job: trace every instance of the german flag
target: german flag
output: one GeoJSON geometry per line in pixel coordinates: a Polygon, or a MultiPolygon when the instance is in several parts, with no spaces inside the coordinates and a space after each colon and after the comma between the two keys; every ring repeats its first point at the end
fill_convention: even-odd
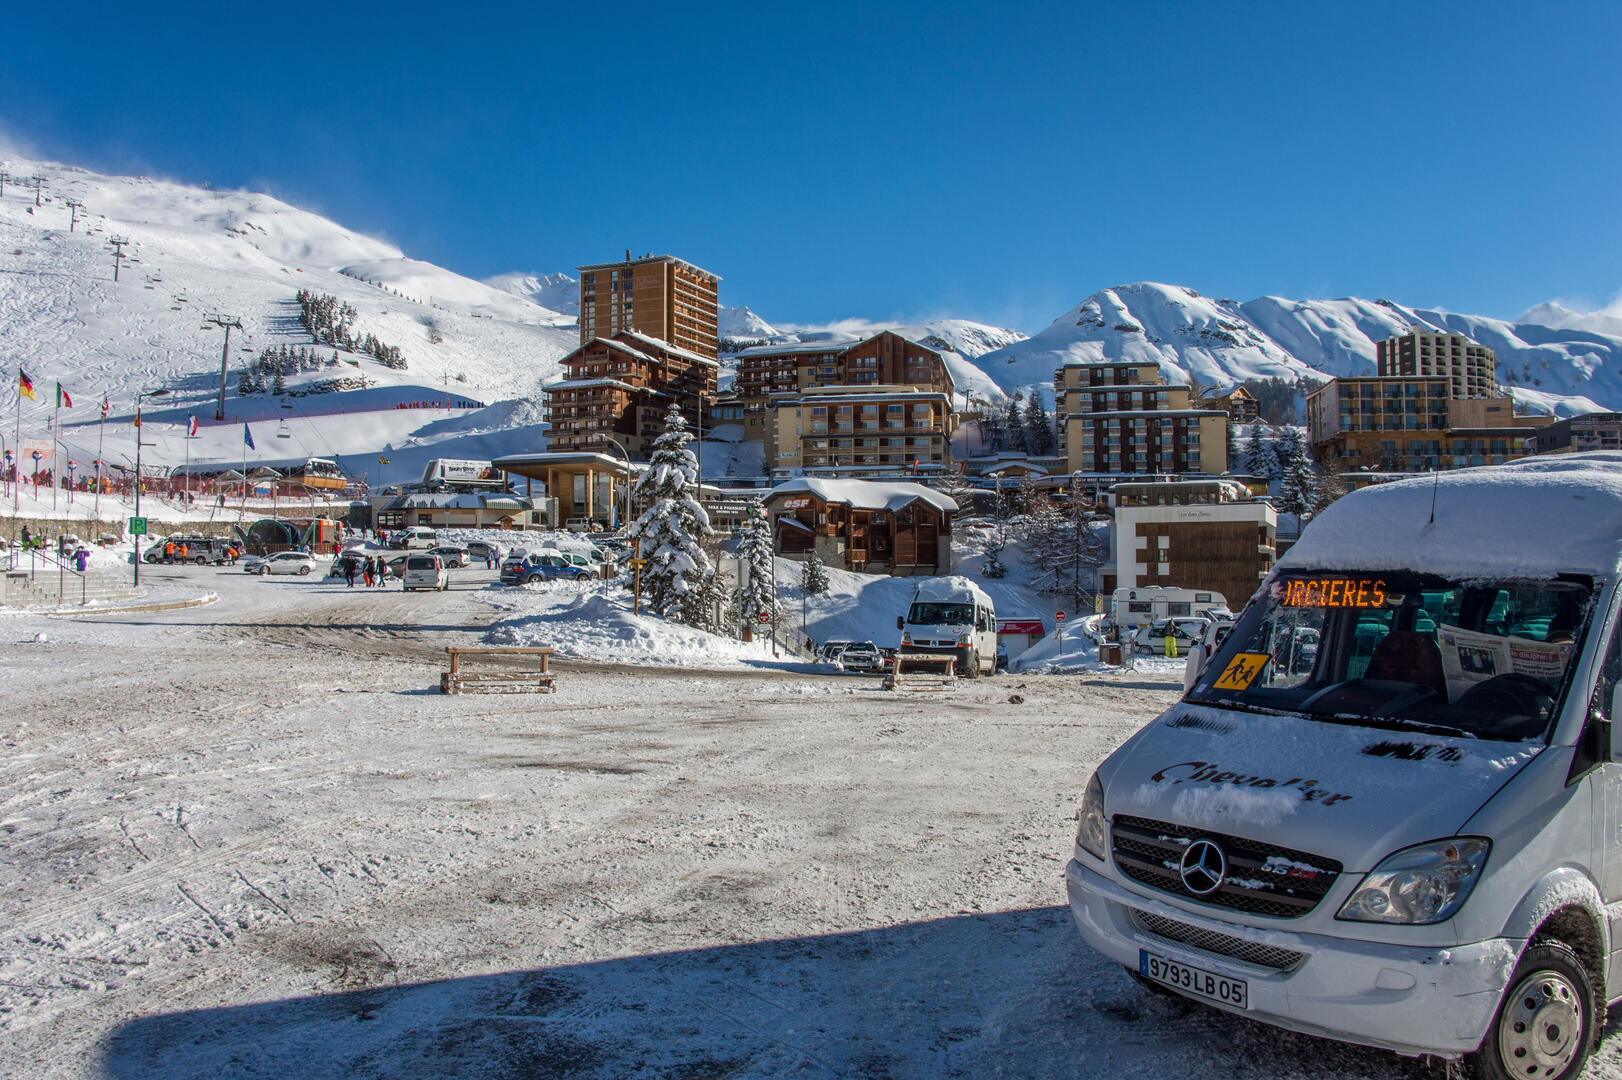
{"type": "Polygon", "coordinates": [[[24,370],[19,367],[19,392],[20,396],[25,396],[31,400],[37,400],[33,384],[30,378],[24,370]]]}

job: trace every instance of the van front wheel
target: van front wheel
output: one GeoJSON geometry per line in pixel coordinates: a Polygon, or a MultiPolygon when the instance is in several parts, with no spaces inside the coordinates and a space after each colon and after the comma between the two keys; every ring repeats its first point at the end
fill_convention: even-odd
{"type": "Polygon", "coordinates": [[[1546,939],[1529,946],[1516,968],[1492,1025],[1480,1047],[1467,1059],[1477,1080],[1506,1080],[1535,1077],[1539,1080],[1569,1080],[1580,1073],[1596,1041],[1594,1028],[1596,996],[1588,973],[1573,950],[1561,942],[1546,939]]]}

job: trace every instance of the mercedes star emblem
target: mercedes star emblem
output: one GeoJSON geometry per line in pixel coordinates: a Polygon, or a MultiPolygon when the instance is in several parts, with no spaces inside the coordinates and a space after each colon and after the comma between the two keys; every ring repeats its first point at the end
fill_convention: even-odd
{"type": "Polygon", "coordinates": [[[1201,839],[1191,844],[1185,852],[1180,865],[1180,877],[1185,887],[1195,895],[1204,896],[1214,892],[1222,883],[1227,872],[1227,862],[1224,852],[1215,842],[1201,839]]]}

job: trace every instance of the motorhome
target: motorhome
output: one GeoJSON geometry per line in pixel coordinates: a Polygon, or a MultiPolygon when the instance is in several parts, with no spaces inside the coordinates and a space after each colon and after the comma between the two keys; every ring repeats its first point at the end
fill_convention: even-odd
{"type": "Polygon", "coordinates": [[[1112,595],[1111,618],[1124,637],[1128,631],[1153,622],[1173,618],[1196,616],[1232,618],[1224,594],[1210,590],[1158,586],[1117,588],[1112,595]]]}
{"type": "Polygon", "coordinates": [[[992,599],[966,576],[923,579],[916,589],[906,615],[897,617],[897,628],[902,631],[900,653],[954,655],[957,674],[972,678],[994,673],[997,656],[997,621],[992,599]]]}
{"type": "Polygon", "coordinates": [[[1362,489],[1323,510],[1276,566],[1180,701],[1106,757],[1085,785],[1066,882],[1071,911],[1084,941],[1149,986],[1284,1028],[1408,1054],[1468,1059],[1475,1076],[1575,1078],[1605,1030],[1608,1005],[1622,1000],[1622,660],[1622,452],[1598,452],[1452,472],[1362,489]]]}

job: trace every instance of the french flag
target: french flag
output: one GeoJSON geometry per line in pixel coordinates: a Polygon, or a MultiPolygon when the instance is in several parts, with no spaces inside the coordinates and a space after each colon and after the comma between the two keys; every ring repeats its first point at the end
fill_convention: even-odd
{"type": "Polygon", "coordinates": [[[193,416],[189,417],[188,432],[188,437],[196,437],[198,430],[198,421],[194,414],[193,416]]]}

